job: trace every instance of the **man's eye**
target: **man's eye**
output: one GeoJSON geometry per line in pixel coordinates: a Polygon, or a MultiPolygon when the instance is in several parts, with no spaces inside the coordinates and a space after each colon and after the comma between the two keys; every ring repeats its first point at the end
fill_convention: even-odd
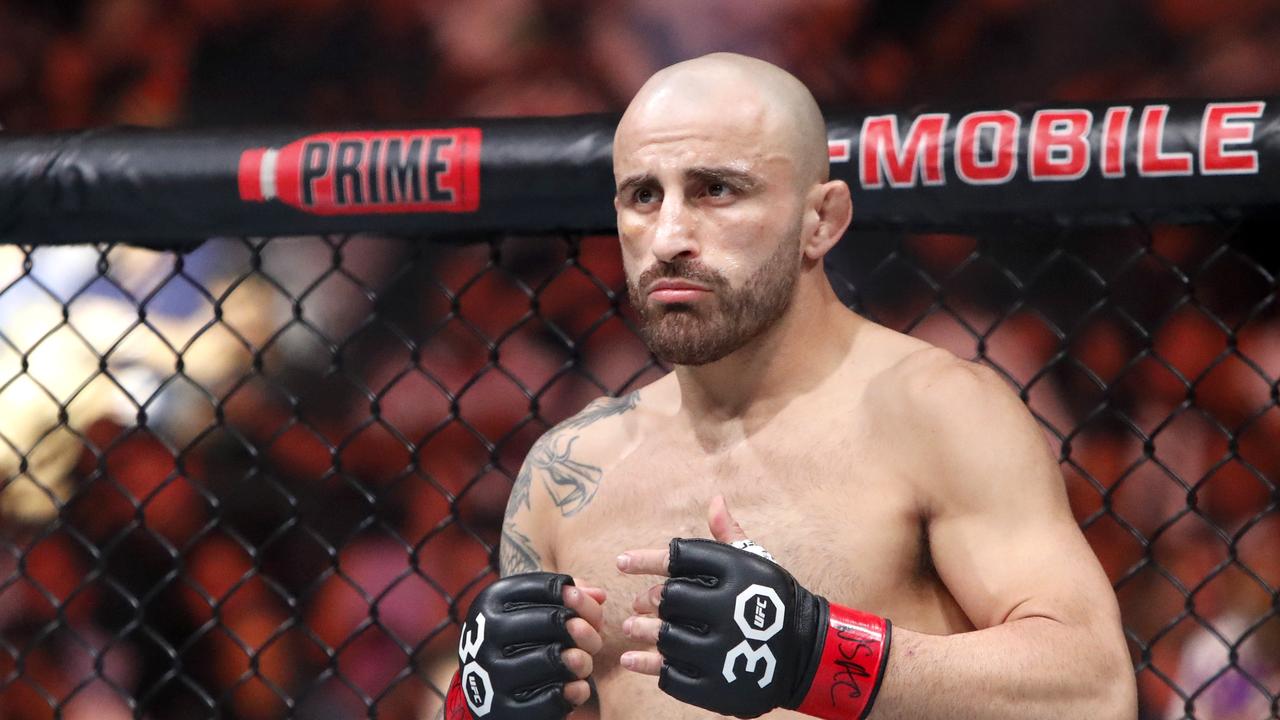
{"type": "Polygon", "coordinates": [[[646,188],[642,188],[635,191],[634,198],[637,203],[646,204],[652,202],[655,196],[653,190],[646,188]]]}
{"type": "Polygon", "coordinates": [[[730,190],[726,184],[722,183],[710,183],[707,187],[707,195],[714,197],[723,197],[729,194],[730,190]]]}

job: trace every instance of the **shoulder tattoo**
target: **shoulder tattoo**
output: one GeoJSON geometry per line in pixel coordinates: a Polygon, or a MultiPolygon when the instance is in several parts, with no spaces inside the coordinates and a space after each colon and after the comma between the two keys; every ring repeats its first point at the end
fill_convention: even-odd
{"type": "Polygon", "coordinates": [[[625,396],[602,398],[592,403],[579,413],[556,426],[543,435],[532,447],[514,483],[505,516],[508,521],[522,508],[531,508],[529,493],[535,479],[547,492],[563,517],[570,517],[584,509],[594,497],[603,473],[600,467],[573,459],[573,445],[581,435],[579,431],[603,419],[628,412],[638,404],[638,390],[625,396]]]}

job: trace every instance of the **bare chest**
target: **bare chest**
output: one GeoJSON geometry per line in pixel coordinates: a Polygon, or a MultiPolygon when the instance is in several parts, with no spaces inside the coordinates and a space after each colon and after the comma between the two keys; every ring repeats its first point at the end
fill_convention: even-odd
{"type": "Polygon", "coordinates": [[[676,703],[656,690],[656,679],[627,672],[617,664],[622,651],[642,648],[623,637],[620,625],[631,613],[634,596],[663,581],[662,577],[641,578],[622,575],[615,568],[615,556],[626,550],[665,547],[673,537],[710,537],[707,518],[709,500],[723,493],[735,518],[751,538],[763,546],[807,588],[836,602],[887,615],[894,605],[900,610],[921,590],[921,530],[915,499],[893,466],[854,443],[831,443],[800,447],[794,444],[748,445],[726,454],[706,454],[656,439],[637,448],[605,472],[594,500],[582,511],[558,524],[552,551],[557,569],[609,592],[605,608],[605,649],[596,659],[596,676],[605,705],[605,717],[711,717],[708,713],[676,703]]]}

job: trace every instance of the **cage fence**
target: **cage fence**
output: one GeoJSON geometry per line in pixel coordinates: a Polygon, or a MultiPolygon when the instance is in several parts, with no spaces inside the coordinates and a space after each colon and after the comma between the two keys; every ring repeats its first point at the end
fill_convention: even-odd
{"type": "MultiPolygon", "coordinates": [[[[626,298],[616,236],[486,234],[464,243],[354,235],[214,239],[187,253],[120,246],[0,246],[0,501],[4,526],[0,544],[0,715],[13,718],[67,717],[418,718],[433,710],[452,671],[459,617],[474,594],[493,579],[504,502],[527,449],[542,432],[598,395],[627,393],[666,372],[639,340],[626,298]]],[[[859,313],[996,368],[1027,402],[1059,457],[1074,513],[1117,590],[1146,717],[1214,718],[1275,716],[1280,683],[1280,538],[1277,380],[1280,364],[1274,219],[1250,217],[1216,224],[1076,228],[1018,227],[964,234],[853,232],[842,241],[827,266],[838,292],[859,313]]]]}
{"type": "MultiPolygon", "coordinates": [[[[459,621],[475,594],[493,580],[504,506],[526,451],[544,431],[598,396],[637,389],[667,372],[646,350],[627,302],[611,202],[613,116],[487,120],[395,130],[140,131],[134,128],[0,139],[0,718],[418,718],[432,715],[454,667],[459,621]]],[[[1073,512],[1117,591],[1145,720],[1280,718],[1280,335],[1275,160],[1280,157],[1280,102],[1262,98],[1033,105],[828,114],[830,172],[855,190],[855,227],[826,259],[839,296],[862,315],[993,367],[1027,403],[1059,460],[1073,512]]]]}

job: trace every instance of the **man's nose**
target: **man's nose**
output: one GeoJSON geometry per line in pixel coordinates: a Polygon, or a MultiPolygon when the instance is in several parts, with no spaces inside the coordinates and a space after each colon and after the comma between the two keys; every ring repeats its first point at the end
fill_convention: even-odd
{"type": "Polygon", "coordinates": [[[695,219],[683,199],[669,194],[664,200],[658,214],[652,245],[652,252],[658,261],[668,263],[679,257],[695,257],[698,253],[698,247],[695,237],[695,219]]]}

